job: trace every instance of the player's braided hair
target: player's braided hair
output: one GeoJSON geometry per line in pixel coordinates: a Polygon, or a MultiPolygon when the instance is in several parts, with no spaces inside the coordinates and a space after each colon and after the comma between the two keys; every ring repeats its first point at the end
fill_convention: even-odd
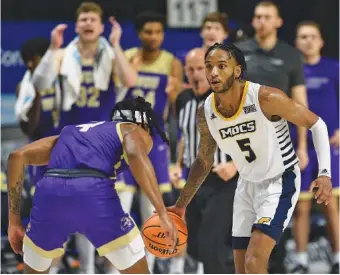
{"type": "Polygon", "coordinates": [[[158,118],[153,111],[151,104],[141,97],[136,97],[138,98],[124,100],[120,102],[116,103],[111,113],[111,119],[114,119],[115,113],[118,111],[123,121],[137,123],[136,112],[140,112],[142,121],[142,125],[148,127],[152,136],[154,133],[152,128],[155,128],[163,141],[169,144],[169,141],[166,135],[162,130],[158,122],[158,118]],[[132,112],[132,121],[124,114],[123,110],[128,110],[132,112]],[[145,113],[147,121],[145,119],[144,113],[145,113]]]}
{"type": "Polygon", "coordinates": [[[247,71],[247,67],[244,56],[243,52],[233,44],[231,43],[224,44],[216,43],[215,44],[208,48],[208,49],[205,55],[205,60],[209,54],[212,50],[219,49],[221,49],[227,52],[227,53],[230,58],[233,57],[236,61],[237,64],[241,66],[241,73],[238,79],[244,79],[245,75],[247,71]]]}

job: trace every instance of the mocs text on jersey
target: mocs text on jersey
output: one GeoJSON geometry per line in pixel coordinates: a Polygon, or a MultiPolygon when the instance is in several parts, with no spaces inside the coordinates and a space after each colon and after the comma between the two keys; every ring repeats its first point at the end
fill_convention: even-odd
{"type": "Polygon", "coordinates": [[[246,133],[255,132],[256,128],[256,125],[255,120],[251,120],[253,121],[249,121],[245,122],[232,126],[225,128],[223,128],[219,130],[221,138],[221,139],[225,139],[231,137],[237,136],[237,135],[246,133]]]}

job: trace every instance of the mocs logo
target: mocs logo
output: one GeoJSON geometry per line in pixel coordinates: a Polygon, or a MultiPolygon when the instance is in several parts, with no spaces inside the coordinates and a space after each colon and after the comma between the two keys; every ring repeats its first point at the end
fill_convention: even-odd
{"type": "Polygon", "coordinates": [[[250,121],[238,124],[237,125],[221,129],[219,131],[222,139],[227,139],[225,138],[233,137],[240,134],[252,132],[255,132],[256,128],[256,125],[254,120],[250,121]]]}

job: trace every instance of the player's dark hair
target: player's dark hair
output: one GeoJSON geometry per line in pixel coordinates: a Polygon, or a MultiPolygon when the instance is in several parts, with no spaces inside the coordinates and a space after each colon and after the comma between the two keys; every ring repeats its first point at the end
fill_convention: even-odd
{"type": "Polygon", "coordinates": [[[241,66],[241,73],[238,79],[244,79],[245,75],[247,71],[247,67],[244,56],[243,52],[233,44],[231,43],[224,44],[216,43],[215,44],[208,48],[208,49],[205,55],[205,60],[211,51],[217,49],[221,49],[227,52],[227,53],[230,59],[232,56],[236,61],[237,64],[241,66]]]}
{"type": "Polygon", "coordinates": [[[169,144],[169,141],[166,135],[162,130],[159,123],[158,124],[158,119],[153,110],[150,103],[146,101],[141,97],[136,97],[138,98],[124,100],[120,102],[116,103],[111,113],[111,119],[113,119],[116,112],[118,111],[123,121],[137,123],[136,119],[135,112],[140,112],[142,120],[142,125],[145,126],[147,125],[150,131],[150,134],[153,135],[153,128],[155,128],[163,141],[169,144]],[[130,110],[133,116],[132,121],[126,117],[122,111],[130,110]],[[144,114],[145,112],[147,121],[144,120],[144,114]]]}
{"type": "Polygon", "coordinates": [[[144,12],[138,15],[137,16],[135,20],[135,28],[138,33],[142,30],[145,24],[151,22],[157,22],[161,24],[162,24],[164,30],[165,26],[165,16],[159,13],[154,12],[150,11],[146,11],[148,12],[144,12]]]}
{"type": "Polygon", "coordinates": [[[26,41],[22,46],[21,49],[21,56],[25,64],[29,61],[38,56],[42,57],[44,55],[47,50],[49,46],[49,40],[45,38],[38,37],[26,41]]]}

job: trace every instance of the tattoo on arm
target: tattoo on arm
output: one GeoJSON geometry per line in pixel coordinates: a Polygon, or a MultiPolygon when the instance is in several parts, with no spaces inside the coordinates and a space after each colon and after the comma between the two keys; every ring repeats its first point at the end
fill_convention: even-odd
{"type": "Polygon", "coordinates": [[[204,110],[204,106],[201,106],[198,110],[197,114],[198,120],[198,128],[200,135],[200,141],[198,154],[194,162],[191,167],[185,187],[182,190],[179,198],[176,203],[176,207],[182,208],[186,207],[190,202],[193,197],[211,170],[214,160],[214,155],[217,147],[216,142],[210,133],[206,120],[204,110]]]}
{"type": "Polygon", "coordinates": [[[21,170],[21,172],[16,181],[15,186],[9,188],[8,195],[9,193],[9,211],[16,215],[20,215],[21,205],[21,200],[23,184],[25,172],[24,169],[24,165],[21,170]]]}

